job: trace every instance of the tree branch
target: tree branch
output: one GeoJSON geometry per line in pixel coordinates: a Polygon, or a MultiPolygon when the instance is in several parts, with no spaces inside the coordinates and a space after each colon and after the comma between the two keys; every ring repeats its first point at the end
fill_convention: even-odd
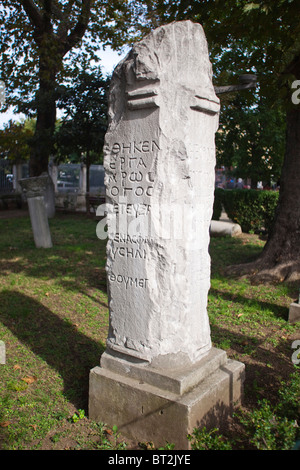
{"type": "Polygon", "coordinates": [[[74,0],[69,0],[69,1],[66,5],[61,12],[61,19],[58,28],[57,32],[57,36],[60,42],[64,43],[66,41],[68,29],[70,24],[70,22],[69,18],[74,4],[74,0]]]}
{"type": "Polygon", "coordinates": [[[87,28],[90,16],[91,8],[95,0],[82,0],[82,6],[80,15],[77,23],[73,29],[70,33],[66,41],[64,53],[65,54],[71,50],[82,38],[87,28]]]}
{"type": "Polygon", "coordinates": [[[20,0],[19,3],[21,4],[27,15],[27,16],[35,30],[40,30],[40,32],[43,28],[43,19],[41,11],[37,7],[32,0],[20,0]]]}
{"type": "Polygon", "coordinates": [[[60,6],[58,1],[56,0],[54,0],[52,3],[52,11],[54,15],[58,20],[63,21],[65,20],[64,15],[62,10],[60,6]]]}

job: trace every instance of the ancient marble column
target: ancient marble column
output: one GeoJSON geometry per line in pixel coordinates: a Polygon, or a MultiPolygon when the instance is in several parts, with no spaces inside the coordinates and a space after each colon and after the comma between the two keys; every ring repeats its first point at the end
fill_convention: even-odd
{"type": "MultiPolygon", "coordinates": [[[[155,408],[170,407],[169,420],[184,409],[184,420],[194,421],[202,405],[201,416],[206,413],[202,394],[191,404],[190,390],[202,383],[205,378],[227,363],[226,353],[212,348],[207,307],[207,296],[210,284],[209,228],[213,209],[215,173],[215,133],[218,128],[220,104],[214,90],[207,43],[202,26],[187,20],[158,28],[136,44],[115,69],[110,86],[109,125],[105,139],[104,156],[108,236],[106,265],[109,300],[109,330],[106,350],[101,359],[101,366],[91,371],[90,394],[90,413],[92,417],[118,419],[128,433],[158,433],[157,426],[165,418],[157,418],[155,408]],[[104,398],[111,389],[110,404],[104,398]],[[145,386],[156,387],[156,393],[145,386]],[[120,384],[124,382],[124,387],[122,395],[120,384]],[[142,391],[139,387],[140,382],[145,385],[142,391]],[[167,390],[172,396],[166,397],[167,390]]],[[[97,233],[101,239],[102,222],[97,233]]],[[[220,375],[214,375],[217,384],[220,375]]],[[[168,426],[165,420],[162,432],[168,426]]],[[[181,432],[186,436],[187,427],[181,432]]]]}
{"type": "Polygon", "coordinates": [[[212,82],[212,72],[205,36],[200,25],[188,21],[159,29],[135,46],[115,70],[111,86],[110,109],[110,122],[105,142],[105,161],[107,197],[113,208],[109,215],[107,258],[107,269],[110,299],[110,330],[107,344],[109,348],[152,362],[162,360],[172,363],[194,363],[211,348],[209,323],[206,308],[208,290],[210,286],[209,227],[213,209],[215,153],[214,137],[218,126],[219,100],[215,94],[212,82]]]}

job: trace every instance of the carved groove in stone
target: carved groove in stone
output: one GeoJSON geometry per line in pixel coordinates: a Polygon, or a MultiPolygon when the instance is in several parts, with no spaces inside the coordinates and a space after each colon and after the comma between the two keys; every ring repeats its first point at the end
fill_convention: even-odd
{"type": "Polygon", "coordinates": [[[147,108],[156,107],[158,106],[155,99],[157,97],[158,93],[156,89],[142,88],[143,89],[138,89],[127,92],[128,108],[131,110],[147,108]]]}
{"type": "Polygon", "coordinates": [[[191,109],[198,111],[203,112],[210,114],[218,114],[220,110],[220,106],[219,102],[213,101],[207,98],[196,95],[195,96],[196,99],[195,102],[191,107],[191,109]]]}

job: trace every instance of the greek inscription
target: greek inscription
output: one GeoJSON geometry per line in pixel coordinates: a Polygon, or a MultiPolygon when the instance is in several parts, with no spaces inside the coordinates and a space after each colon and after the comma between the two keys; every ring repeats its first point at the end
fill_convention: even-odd
{"type": "Polygon", "coordinates": [[[114,260],[118,254],[119,257],[130,259],[128,258],[137,259],[146,259],[146,252],[145,250],[133,248],[127,246],[125,247],[118,247],[115,249],[111,249],[111,255],[114,260]]]}
{"type": "Polygon", "coordinates": [[[118,154],[120,153],[127,154],[136,153],[134,152],[143,153],[147,153],[152,152],[156,150],[160,150],[159,146],[155,140],[147,140],[138,142],[135,141],[127,143],[119,143],[115,142],[110,149],[108,145],[106,148],[106,151],[110,151],[114,154],[118,154]]]}
{"type": "Polygon", "coordinates": [[[116,186],[114,186],[109,189],[110,193],[110,195],[115,196],[128,196],[129,194],[133,194],[137,197],[140,197],[144,195],[148,196],[152,196],[153,192],[153,186],[149,186],[145,188],[144,188],[140,186],[133,188],[127,187],[119,188],[116,186]]]}
{"type": "MultiPolygon", "coordinates": [[[[149,182],[153,182],[154,181],[152,172],[146,173],[148,174],[143,174],[141,171],[137,172],[133,172],[127,173],[126,171],[122,171],[121,174],[121,183],[124,184],[125,180],[129,180],[129,181],[134,183],[136,182],[140,182],[144,180],[144,176],[147,181],[149,182]]],[[[115,181],[117,180],[115,178],[111,178],[115,181]]]]}
{"type": "Polygon", "coordinates": [[[111,170],[115,170],[118,168],[116,167],[118,160],[120,163],[120,169],[123,170],[127,169],[127,167],[130,169],[135,169],[140,170],[140,166],[142,170],[143,169],[147,169],[147,165],[142,157],[129,156],[125,158],[124,156],[112,155],[111,154],[109,163],[109,167],[111,170]]]}
{"type": "Polygon", "coordinates": [[[140,234],[136,234],[130,235],[126,233],[116,233],[114,237],[113,241],[117,243],[134,243],[138,244],[145,243],[153,243],[154,241],[152,238],[148,237],[141,236],[140,234]]]}
{"type": "Polygon", "coordinates": [[[124,284],[126,289],[129,287],[135,287],[146,288],[148,280],[149,279],[143,278],[135,278],[128,276],[119,274],[115,275],[114,273],[109,273],[108,277],[111,282],[115,282],[119,284],[124,284]]]}
{"type": "Polygon", "coordinates": [[[138,203],[139,204],[135,204],[117,203],[119,204],[114,204],[113,209],[116,214],[123,214],[125,213],[132,216],[147,215],[150,211],[151,206],[146,204],[142,204],[138,203]]]}

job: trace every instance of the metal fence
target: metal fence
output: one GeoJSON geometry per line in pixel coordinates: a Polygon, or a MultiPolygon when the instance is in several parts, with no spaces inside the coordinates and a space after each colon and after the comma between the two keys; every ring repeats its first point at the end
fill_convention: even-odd
{"type": "Polygon", "coordinates": [[[81,167],[80,164],[62,164],[58,166],[57,177],[57,189],[60,193],[60,191],[73,191],[75,192],[79,190],[80,186],[80,171],[81,167]]]}
{"type": "MultiPolygon", "coordinates": [[[[58,166],[57,177],[57,192],[76,192],[83,188],[82,187],[84,183],[82,180],[81,165],[79,164],[61,164],[58,166]]],[[[101,193],[106,190],[104,190],[104,169],[103,165],[91,165],[89,171],[89,181],[90,193],[101,193]]]]}
{"type": "MultiPolygon", "coordinates": [[[[57,192],[79,192],[85,185],[82,169],[80,164],[60,164],[57,168],[57,192]]],[[[5,194],[13,192],[16,187],[17,181],[13,181],[16,176],[13,170],[13,166],[7,159],[0,159],[0,193],[5,194]]],[[[104,183],[104,169],[103,165],[90,165],[89,176],[90,193],[97,193],[97,194],[105,192],[104,183]]],[[[18,178],[25,178],[29,177],[29,172],[28,163],[25,163],[19,166],[18,174],[18,178]]]]}
{"type": "Polygon", "coordinates": [[[12,165],[9,161],[4,159],[0,159],[0,193],[9,193],[13,191],[13,170],[12,165]]]}

